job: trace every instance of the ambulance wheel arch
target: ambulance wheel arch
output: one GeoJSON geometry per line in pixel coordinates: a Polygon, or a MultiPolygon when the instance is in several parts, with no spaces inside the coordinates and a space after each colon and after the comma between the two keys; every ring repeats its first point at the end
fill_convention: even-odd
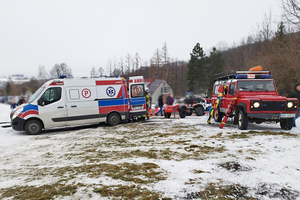
{"type": "Polygon", "coordinates": [[[107,117],[107,122],[110,126],[114,126],[119,124],[121,121],[121,119],[119,113],[115,112],[110,113],[107,117]]]}
{"type": "Polygon", "coordinates": [[[27,120],[24,126],[24,129],[27,134],[34,135],[39,134],[41,133],[44,126],[42,121],[40,119],[36,118],[31,118],[27,120]]]}

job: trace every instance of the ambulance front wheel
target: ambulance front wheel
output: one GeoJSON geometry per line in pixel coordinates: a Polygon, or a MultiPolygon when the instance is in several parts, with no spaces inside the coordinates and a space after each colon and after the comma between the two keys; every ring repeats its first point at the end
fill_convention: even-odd
{"type": "Polygon", "coordinates": [[[107,118],[107,122],[110,126],[114,126],[119,124],[120,122],[120,116],[116,113],[111,113],[107,118]]]}
{"type": "Polygon", "coordinates": [[[42,126],[41,122],[35,119],[31,119],[33,120],[29,120],[25,125],[25,131],[26,133],[31,135],[40,134],[42,130],[42,126]]]}

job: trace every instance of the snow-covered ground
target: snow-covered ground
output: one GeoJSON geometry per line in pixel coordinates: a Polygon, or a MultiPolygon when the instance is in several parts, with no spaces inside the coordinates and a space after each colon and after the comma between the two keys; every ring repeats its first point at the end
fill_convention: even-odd
{"type": "MultiPolygon", "coordinates": [[[[108,199],[110,194],[98,192],[97,188],[111,187],[115,189],[121,186],[129,186],[136,185],[133,188],[158,194],[162,198],[183,199],[212,198],[223,197],[235,199],[255,198],[262,199],[300,199],[300,163],[299,159],[300,151],[300,128],[296,127],[289,131],[281,130],[279,124],[249,124],[248,130],[240,132],[230,119],[223,129],[218,128],[219,123],[206,124],[207,116],[198,117],[193,115],[183,119],[172,116],[169,120],[159,116],[151,117],[150,121],[121,124],[112,128],[106,125],[45,131],[39,135],[33,136],[7,128],[0,128],[0,199],[12,199],[14,195],[9,195],[8,191],[20,190],[19,196],[27,194],[22,186],[39,188],[44,185],[50,186],[57,183],[66,184],[81,184],[76,186],[76,192],[64,197],[53,195],[57,199],[108,199]],[[121,176],[112,176],[109,170],[101,168],[102,172],[97,173],[101,164],[108,164],[111,168],[121,166],[115,170],[127,169],[125,163],[137,165],[151,163],[155,164],[158,175],[151,177],[147,174],[137,174],[132,177],[132,173],[127,172],[121,176]],[[227,190],[233,194],[216,193],[216,195],[206,196],[214,190],[220,191],[227,190]],[[94,167],[89,171],[82,166],[94,167]],[[246,188],[246,194],[240,191],[246,188]]],[[[9,122],[10,106],[0,103],[0,122],[9,122]]],[[[121,195],[117,197],[122,199],[126,197],[121,195]]],[[[133,198],[144,198],[138,195],[133,198]]],[[[300,127],[300,119],[297,122],[300,127]]]]}

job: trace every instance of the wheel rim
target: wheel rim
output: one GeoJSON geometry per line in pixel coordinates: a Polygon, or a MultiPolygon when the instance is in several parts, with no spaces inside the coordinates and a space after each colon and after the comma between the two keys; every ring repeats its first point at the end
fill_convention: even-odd
{"type": "Polygon", "coordinates": [[[29,128],[32,133],[34,133],[38,132],[38,125],[36,123],[32,123],[29,128]]]}
{"type": "Polygon", "coordinates": [[[241,127],[242,121],[242,117],[240,113],[239,114],[238,123],[239,127],[241,127]]]}
{"type": "Polygon", "coordinates": [[[216,120],[217,118],[218,120],[218,114],[219,116],[218,109],[216,109],[214,114],[216,115],[214,116],[216,120]]]}
{"type": "Polygon", "coordinates": [[[116,124],[117,122],[118,121],[116,116],[113,116],[111,119],[112,124],[116,124]]]}

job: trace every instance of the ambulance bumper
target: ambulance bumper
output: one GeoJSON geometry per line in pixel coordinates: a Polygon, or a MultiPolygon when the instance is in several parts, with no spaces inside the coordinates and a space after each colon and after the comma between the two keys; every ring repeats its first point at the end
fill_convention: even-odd
{"type": "Polygon", "coordinates": [[[146,111],[145,110],[143,111],[130,112],[130,115],[131,117],[136,116],[141,116],[146,115],[146,111]]]}
{"type": "Polygon", "coordinates": [[[13,130],[19,131],[23,131],[25,129],[23,129],[25,121],[24,119],[17,117],[15,119],[11,120],[11,126],[13,130]]]}

